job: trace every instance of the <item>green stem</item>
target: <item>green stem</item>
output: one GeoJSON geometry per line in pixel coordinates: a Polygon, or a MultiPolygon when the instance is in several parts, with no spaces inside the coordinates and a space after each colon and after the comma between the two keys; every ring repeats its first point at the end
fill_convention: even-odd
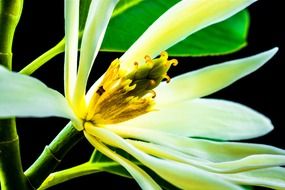
{"type": "Polygon", "coordinates": [[[17,190],[15,189],[27,190],[32,189],[29,184],[23,172],[20,158],[19,141],[16,129],[15,119],[1,119],[0,122],[0,172],[1,186],[1,190],[17,190]]]}
{"type": "MultiPolygon", "coordinates": [[[[24,190],[28,190],[32,189],[29,184],[28,181],[23,172],[20,156],[19,141],[16,128],[15,119],[13,118],[6,118],[8,119],[1,118],[0,121],[0,172],[1,190],[14,190],[19,189],[24,190]]],[[[1,65],[11,70],[12,66],[12,48],[14,33],[17,25],[19,21],[22,10],[23,0],[0,0],[0,65],[1,65]]]]}
{"type": "Polygon", "coordinates": [[[75,178],[91,174],[97,173],[103,171],[99,169],[102,169],[95,164],[92,165],[92,164],[88,162],[71,168],[53,173],[48,176],[48,177],[38,189],[39,190],[43,190],[49,188],[53,186],[67,181],[75,178]]]}
{"type": "Polygon", "coordinates": [[[33,186],[33,187],[38,188],[42,183],[54,170],[58,165],[67,153],[84,137],[82,132],[77,130],[73,127],[72,123],[71,122],[66,125],[66,126],[56,137],[51,143],[47,146],[39,157],[27,171],[25,171],[25,173],[30,182],[33,186]]]}
{"type": "Polygon", "coordinates": [[[121,173],[119,168],[123,167],[122,166],[116,162],[110,161],[108,161],[104,162],[105,161],[94,162],[91,160],[90,161],[80,165],[60,171],[50,174],[42,184],[39,188],[38,190],[43,190],[75,178],[88,175],[93,174],[100,172],[106,172],[113,173],[113,174],[128,178],[131,178],[131,176],[122,172],[121,173]],[[113,169],[117,167],[118,169],[113,169]]]}
{"type": "Polygon", "coordinates": [[[57,55],[63,52],[64,52],[65,42],[65,41],[63,38],[58,44],[40,56],[20,71],[21,74],[31,75],[34,72],[39,68],[42,66],[51,59],[57,55]]]}
{"type": "Polygon", "coordinates": [[[5,54],[6,53],[11,53],[13,40],[15,30],[21,15],[23,4],[23,0],[0,0],[0,30],[1,28],[0,37],[0,52],[5,54]]]}

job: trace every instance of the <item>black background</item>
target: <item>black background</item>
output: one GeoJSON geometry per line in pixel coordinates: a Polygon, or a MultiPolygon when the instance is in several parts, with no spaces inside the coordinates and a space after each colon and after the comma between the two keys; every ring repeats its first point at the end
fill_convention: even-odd
{"type": "MultiPolygon", "coordinates": [[[[284,67],[285,55],[284,34],[285,34],[283,17],[285,16],[281,0],[271,0],[273,1],[260,0],[249,8],[251,13],[251,26],[248,41],[249,46],[236,53],[221,57],[191,58],[178,58],[180,64],[169,73],[172,76],[208,65],[228,60],[248,56],[277,46],[281,47],[279,53],[267,64],[258,71],[215,94],[210,97],[232,100],[244,104],[253,108],[268,116],[272,121],[275,126],[275,130],[266,136],[249,141],[273,145],[281,148],[285,148],[283,141],[284,131],[284,109],[285,105],[284,100],[284,67]]],[[[18,71],[38,56],[54,45],[64,36],[63,1],[37,1],[25,0],[22,17],[15,36],[13,70],[18,71]]],[[[38,157],[45,145],[49,143],[68,121],[56,118],[36,119],[17,119],[21,145],[22,161],[25,169],[38,157]]],[[[69,189],[139,189],[136,183],[132,180],[125,179],[120,177],[102,173],[73,180],[61,185],[51,188],[52,190],[69,189]]],[[[41,80],[50,87],[51,87],[63,93],[63,55],[59,55],[40,69],[33,75],[41,80]]],[[[66,157],[59,168],[61,169],[79,164],[87,161],[92,151],[92,146],[83,139],[66,157]]],[[[91,74],[94,80],[101,75],[111,61],[115,58],[120,56],[120,53],[100,53],[95,63],[96,71],[91,74]]]]}

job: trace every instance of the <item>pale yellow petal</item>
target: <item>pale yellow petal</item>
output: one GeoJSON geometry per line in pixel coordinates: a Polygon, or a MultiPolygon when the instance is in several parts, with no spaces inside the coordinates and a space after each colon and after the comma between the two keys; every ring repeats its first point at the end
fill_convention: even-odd
{"type": "Polygon", "coordinates": [[[269,132],[273,129],[273,125],[268,118],[252,109],[240,104],[234,102],[215,99],[194,99],[196,100],[183,101],[171,104],[161,107],[156,107],[156,110],[123,123],[124,126],[135,127],[161,131],[188,137],[200,137],[224,140],[237,140],[255,138],[263,135],[269,132]]]}
{"type": "Polygon", "coordinates": [[[0,90],[1,88],[0,97],[0,118],[15,117],[49,117],[54,116],[66,118],[73,120],[73,121],[78,120],[73,111],[64,97],[58,92],[48,87],[40,81],[35,78],[17,73],[8,71],[7,69],[0,65],[0,90]]]}
{"type": "Polygon", "coordinates": [[[77,71],[77,60],[78,44],[78,40],[79,18],[79,0],[66,0],[64,1],[65,5],[65,54],[64,75],[64,79],[65,95],[68,100],[71,101],[74,93],[75,83],[76,83],[77,71]]]}
{"type": "Polygon", "coordinates": [[[122,67],[127,68],[135,62],[143,62],[146,54],[154,58],[161,52],[167,49],[195,32],[215,23],[225,20],[253,3],[255,0],[182,0],[172,7],[151,25],[144,33],[120,59],[123,63],[122,67]]]}
{"type": "Polygon", "coordinates": [[[251,155],[237,160],[225,162],[213,162],[180,152],[174,149],[160,145],[141,141],[133,140],[128,140],[128,142],[135,146],[139,149],[148,154],[164,159],[172,160],[188,164],[209,171],[219,173],[234,173],[265,168],[285,165],[285,155],[277,155],[263,154],[251,155]]]}
{"type": "Polygon", "coordinates": [[[96,0],[91,2],[87,18],[83,35],[82,40],[80,51],[80,59],[79,63],[78,76],[75,89],[75,96],[74,98],[75,106],[82,106],[84,103],[84,99],[88,77],[95,59],[98,53],[103,40],[104,35],[108,24],[115,6],[119,0],[96,0]]]}
{"type": "Polygon", "coordinates": [[[278,49],[279,48],[274,48],[270,50],[250,57],[235,60],[219,64],[214,65],[198,70],[184,74],[174,78],[169,84],[164,83],[160,84],[155,90],[157,95],[156,101],[158,105],[166,105],[170,103],[188,99],[186,100],[193,99],[209,95],[226,87],[233,83],[239,79],[255,71],[263,65],[275,55],[278,49]]]}
{"type": "Polygon", "coordinates": [[[250,171],[234,174],[222,175],[221,177],[239,184],[246,185],[261,186],[278,190],[284,190],[285,188],[285,168],[277,167],[273,167],[275,168],[269,168],[261,169],[250,171]]]}
{"type": "Polygon", "coordinates": [[[122,165],[134,178],[138,183],[143,190],[159,190],[161,189],[157,183],[144,171],[135,164],[123,157],[111,150],[106,146],[102,143],[98,141],[95,137],[85,132],[84,131],[85,136],[92,145],[99,151],[106,156],[122,165]]]}
{"type": "Polygon", "coordinates": [[[148,167],[155,172],[160,176],[169,182],[178,187],[182,189],[208,190],[234,189],[241,190],[242,188],[219,178],[214,174],[189,165],[173,161],[164,160],[150,156],[137,149],[133,146],[117,135],[107,129],[95,127],[87,127],[86,129],[87,133],[91,133],[104,142],[112,146],[120,148],[124,150],[133,156],[143,164],[148,167]]]}
{"type": "Polygon", "coordinates": [[[124,138],[128,138],[141,140],[154,143],[165,146],[184,153],[200,158],[214,162],[224,162],[237,160],[248,156],[255,155],[269,154],[272,155],[285,155],[285,150],[280,149],[275,147],[266,145],[249,143],[225,142],[219,142],[201,139],[189,138],[182,136],[174,135],[170,133],[167,133],[154,130],[146,129],[131,127],[120,126],[116,125],[117,126],[105,126],[106,128],[123,137],[124,138]]]}

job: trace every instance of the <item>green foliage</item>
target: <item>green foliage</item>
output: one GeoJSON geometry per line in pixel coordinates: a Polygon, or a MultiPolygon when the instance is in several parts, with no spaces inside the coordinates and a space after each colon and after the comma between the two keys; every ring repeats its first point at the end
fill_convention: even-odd
{"type": "MultiPolygon", "coordinates": [[[[116,7],[115,11],[114,11],[101,47],[101,51],[114,52],[125,52],[135,41],[155,20],[172,6],[180,1],[177,0],[160,1],[146,0],[121,0],[116,7]]],[[[168,51],[169,54],[173,56],[198,56],[217,55],[229,53],[236,51],[245,46],[246,44],[247,33],[249,25],[249,16],[248,11],[242,11],[226,21],[213,25],[198,32],[190,36],[183,41],[172,47],[168,51]]],[[[80,35],[83,32],[90,2],[90,0],[85,1],[81,1],[80,8],[80,35]]]]}
{"type": "MultiPolygon", "coordinates": [[[[106,33],[101,49],[102,51],[119,52],[125,52],[145,30],[162,14],[173,5],[179,1],[177,0],[160,1],[146,0],[122,0],[117,6],[114,12],[106,33]]],[[[198,56],[215,55],[229,53],[238,50],[246,45],[246,40],[249,23],[249,15],[247,11],[242,11],[242,12],[223,22],[211,26],[192,35],[168,50],[169,54],[173,56],[198,56]]]]}
{"type": "Polygon", "coordinates": [[[91,0],[81,0],[80,3],[80,9],[79,14],[80,12],[79,23],[79,30],[82,31],[84,29],[86,20],[88,15],[89,5],[90,7],[91,0]]]}

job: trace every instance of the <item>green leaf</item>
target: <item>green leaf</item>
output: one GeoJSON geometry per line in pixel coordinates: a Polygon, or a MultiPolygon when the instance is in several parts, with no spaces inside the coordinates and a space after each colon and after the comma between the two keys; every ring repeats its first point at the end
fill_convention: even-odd
{"type": "MultiPolygon", "coordinates": [[[[120,0],[113,13],[111,21],[109,25],[102,45],[100,51],[113,52],[125,52],[145,30],[162,14],[168,9],[180,0],[157,1],[147,0],[120,0]]],[[[247,44],[246,39],[250,20],[248,11],[242,11],[228,20],[211,26],[192,35],[185,40],[170,48],[168,51],[171,56],[200,56],[224,54],[236,51],[243,47],[247,44]]],[[[64,47],[65,43],[63,39],[60,43],[48,51],[31,63],[21,71],[21,73],[30,75],[44,64],[57,55],[64,52],[64,47]]],[[[86,21],[91,0],[80,0],[80,7],[79,30],[79,47],[86,21]]]]}
{"type": "MultiPolygon", "coordinates": [[[[114,12],[106,33],[101,49],[101,51],[120,52],[126,51],[145,30],[162,14],[168,9],[179,1],[177,0],[160,1],[144,0],[121,0],[114,12]]],[[[199,56],[223,54],[232,52],[238,50],[246,45],[246,40],[249,23],[249,15],[247,11],[242,11],[228,20],[211,26],[192,35],[168,50],[169,54],[173,56],[199,56]]],[[[171,27],[170,23],[169,27],[171,27]]]]}
{"type": "Polygon", "coordinates": [[[217,55],[231,53],[240,49],[247,45],[247,39],[250,18],[249,16],[249,12],[245,10],[239,13],[223,22],[213,25],[192,35],[185,40],[174,46],[168,50],[169,54],[173,55],[182,56],[187,56],[189,55],[196,56],[217,55]]]}
{"type": "Polygon", "coordinates": [[[82,32],[85,26],[85,24],[87,17],[89,8],[91,1],[92,0],[80,0],[80,6],[79,15],[80,13],[79,18],[79,31],[82,32]]]}

